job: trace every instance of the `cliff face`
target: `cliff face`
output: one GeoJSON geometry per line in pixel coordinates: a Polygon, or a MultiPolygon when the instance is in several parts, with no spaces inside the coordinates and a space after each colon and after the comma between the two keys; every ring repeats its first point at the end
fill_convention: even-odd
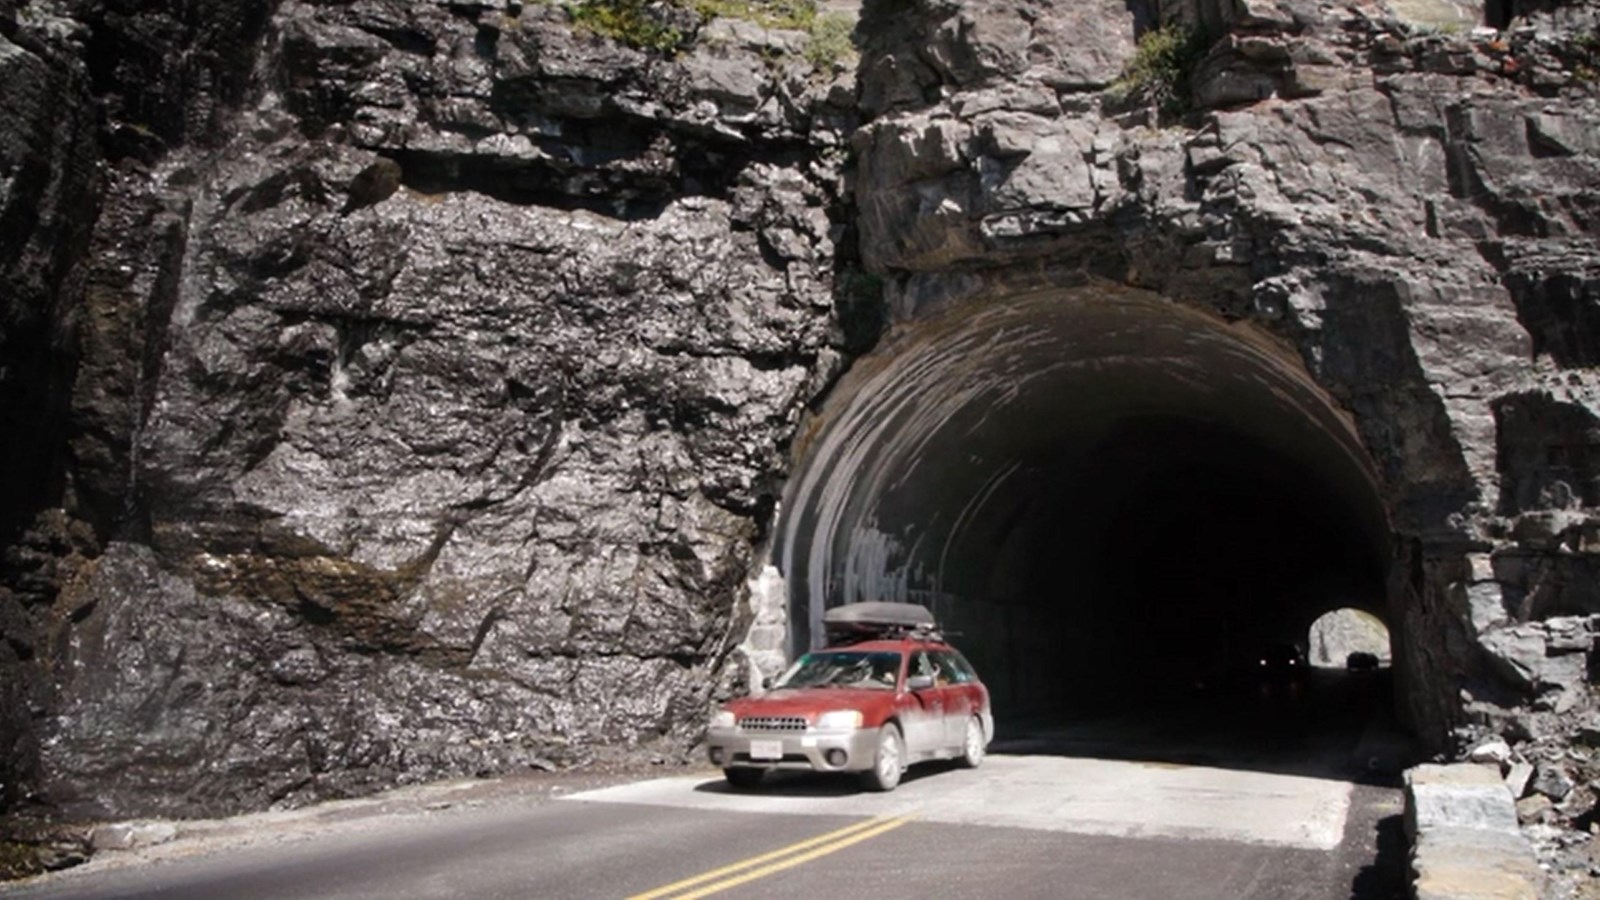
{"type": "MultiPolygon", "coordinates": [[[[1153,13],[1226,35],[1192,59],[1189,89],[1199,110],[1184,126],[1153,129],[1152,111],[1121,104],[1100,89],[1131,56],[1133,19],[1105,4],[927,4],[927,14],[873,30],[863,67],[863,105],[874,117],[856,136],[863,174],[857,188],[864,261],[889,276],[889,304],[911,312],[997,297],[1083,276],[1146,289],[1292,342],[1318,385],[1348,410],[1378,470],[1391,526],[1414,566],[1397,607],[1397,639],[1453,664],[1408,671],[1414,678],[1462,678],[1471,653],[1446,644],[1512,618],[1594,613],[1588,547],[1594,476],[1589,463],[1596,383],[1588,322],[1596,295],[1596,101],[1581,55],[1596,11],[1570,7],[1507,32],[1417,29],[1417,22],[1447,24],[1459,13],[1449,4],[1249,3],[1166,3],[1153,13]],[[1100,33],[1117,22],[1130,34],[1078,43],[1062,36],[1100,33]],[[1480,614],[1468,615],[1463,593],[1473,592],[1480,614]]],[[[1452,688],[1434,682],[1409,693],[1416,722],[1436,729],[1452,725],[1452,688]]]]}
{"type": "Polygon", "coordinates": [[[366,3],[196,6],[165,16],[103,6],[7,8],[7,64],[41,86],[6,93],[17,136],[6,199],[8,275],[28,289],[7,299],[7,451],[21,477],[8,479],[6,646],[8,805],[31,798],[81,814],[234,810],[437,775],[571,764],[612,754],[683,752],[739,632],[737,602],[784,474],[783,449],[801,409],[833,375],[846,335],[835,325],[836,162],[852,113],[787,36],[728,22],[704,28],[695,50],[669,61],[575,29],[562,8],[366,3]]]}
{"type": "Polygon", "coordinates": [[[576,26],[562,5],[192,0],[153,13],[137,2],[0,2],[0,415],[0,545],[0,762],[6,807],[42,806],[81,816],[216,812],[343,794],[405,780],[686,751],[711,696],[743,677],[743,650],[779,651],[789,599],[757,589],[804,414],[880,333],[1061,284],[1140,292],[1252,330],[1286,351],[1348,420],[1370,459],[1393,542],[1388,607],[1409,721],[1440,750],[1513,731],[1530,757],[1567,747],[1594,708],[1585,668],[1600,607],[1595,580],[1600,155],[1594,4],[1319,3],[1314,0],[866,3],[857,32],[859,71],[836,68],[799,32],[684,13],[682,53],[643,51],[576,26]],[[1165,109],[1160,84],[1118,85],[1143,35],[1165,22],[1202,34],[1165,109]]]}
{"type": "MultiPolygon", "coordinates": [[[[1134,288],[1291,347],[1314,385],[1346,413],[1371,461],[1391,538],[1386,612],[1395,645],[1399,706],[1425,747],[1449,755],[1502,736],[1538,771],[1560,772],[1561,789],[1524,809],[1529,822],[1592,822],[1598,772],[1586,746],[1600,721],[1593,689],[1600,601],[1595,592],[1597,382],[1593,314],[1600,297],[1600,135],[1594,57],[1595,4],[1320,3],[1312,1],[1115,3],[929,2],[912,15],[869,4],[864,21],[856,201],[864,265],[885,277],[886,303],[900,322],[938,321],[990,307],[1009,317],[1045,288],[1115,303],[1134,288]],[[1183,60],[1176,108],[1158,92],[1106,84],[1139,66],[1134,35],[1165,21],[1206,36],[1183,60]]],[[[995,337],[988,352],[1014,351],[995,337]]]]}

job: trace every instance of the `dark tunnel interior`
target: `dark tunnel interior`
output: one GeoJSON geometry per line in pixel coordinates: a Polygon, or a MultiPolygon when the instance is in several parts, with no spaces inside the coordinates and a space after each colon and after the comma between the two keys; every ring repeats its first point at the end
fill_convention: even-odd
{"type": "Polygon", "coordinates": [[[1307,628],[1324,612],[1350,606],[1387,618],[1384,594],[1389,540],[1380,494],[1352,424],[1307,373],[1295,350],[1257,332],[1133,290],[1096,288],[1034,293],[905,325],[868,361],[858,363],[823,409],[814,436],[804,447],[780,519],[776,555],[789,589],[792,652],[811,647],[824,608],[861,600],[898,600],[927,604],[990,685],[997,717],[1024,717],[1157,702],[1251,663],[1267,645],[1306,642],[1307,628]]]}

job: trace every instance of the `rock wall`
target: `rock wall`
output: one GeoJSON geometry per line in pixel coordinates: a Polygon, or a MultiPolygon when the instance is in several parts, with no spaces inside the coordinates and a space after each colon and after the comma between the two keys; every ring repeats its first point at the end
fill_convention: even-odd
{"type": "Polygon", "coordinates": [[[1278,336],[1296,348],[1312,376],[1353,418],[1380,471],[1395,542],[1389,603],[1402,711],[1428,751],[1448,757],[1495,733],[1528,754],[1583,769],[1585,787],[1544,819],[1587,827],[1599,788],[1586,730],[1596,713],[1593,472],[1600,390],[1587,322],[1599,298],[1600,132],[1593,52],[1600,9],[1594,4],[1323,3],[1312,0],[1056,4],[1016,0],[958,3],[924,0],[907,16],[894,4],[867,5],[861,98],[870,119],[855,136],[863,263],[885,279],[887,304],[904,321],[1080,278],[1141,287],[1278,336]],[[1179,109],[1110,83],[1134,61],[1135,35],[1175,22],[1206,36],[1184,64],[1179,109]]]}
{"type": "Polygon", "coordinates": [[[167,14],[116,3],[4,5],[0,60],[18,75],[6,78],[6,272],[27,289],[7,296],[5,356],[8,480],[4,622],[5,805],[86,816],[213,813],[339,795],[412,779],[685,752],[749,617],[743,599],[787,464],[783,451],[804,405],[824,389],[862,330],[835,317],[836,243],[849,240],[838,192],[838,152],[855,115],[833,69],[806,61],[802,35],[729,20],[703,24],[692,51],[666,59],[575,28],[562,6],[363,3],[187,3],[167,14]]]}
{"type": "Polygon", "coordinates": [[[1573,746],[1594,707],[1592,662],[1597,484],[1600,142],[1595,3],[1150,0],[868,0],[861,12],[858,73],[807,56],[805,35],[731,19],[682,21],[694,39],[678,55],[641,51],[577,27],[558,4],[188,0],[154,12],[131,0],[0,0],[0,387],[3,577],[0,581],[0,803],[85,816],[217,812],[347,793],[404,780],[641,754],[682,755],[709,698],[744,671],[736,658],[801,414],[888,323],[1070,280],[1135,286],[1277,336],[1353,419],[1380,472],[1396,541],[1389,615],[1407,717],[1438,753],[1454,753],[1496,730],[1530,753],[1573,746]],[[1203,33],[1173,106],[1119,82],[1143,35],[1167,22],[1203,33]]]}

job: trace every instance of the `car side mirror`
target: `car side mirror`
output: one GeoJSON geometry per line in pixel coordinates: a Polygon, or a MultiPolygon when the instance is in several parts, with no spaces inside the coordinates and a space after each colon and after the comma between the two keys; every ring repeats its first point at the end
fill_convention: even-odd
{"type": "Polygon", "coordinates": [[[933,676],[929,675],[912,675],[907,680],[907,689],[914,692],[931,689],[935,684],[935,680],[933,676]]]}

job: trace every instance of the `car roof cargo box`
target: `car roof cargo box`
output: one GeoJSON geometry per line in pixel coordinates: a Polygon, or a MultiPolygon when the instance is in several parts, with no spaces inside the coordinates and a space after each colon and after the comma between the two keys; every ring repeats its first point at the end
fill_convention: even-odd
{"type": "Polygon", "coordinates": [[[937,624],[931,612],[925,607],[916,604],[876,601],[849,604],[825,610],[823,616],[824,632],[829,644],[858,642],[868,640],[914,635],[937,639],[937,624]]]}

